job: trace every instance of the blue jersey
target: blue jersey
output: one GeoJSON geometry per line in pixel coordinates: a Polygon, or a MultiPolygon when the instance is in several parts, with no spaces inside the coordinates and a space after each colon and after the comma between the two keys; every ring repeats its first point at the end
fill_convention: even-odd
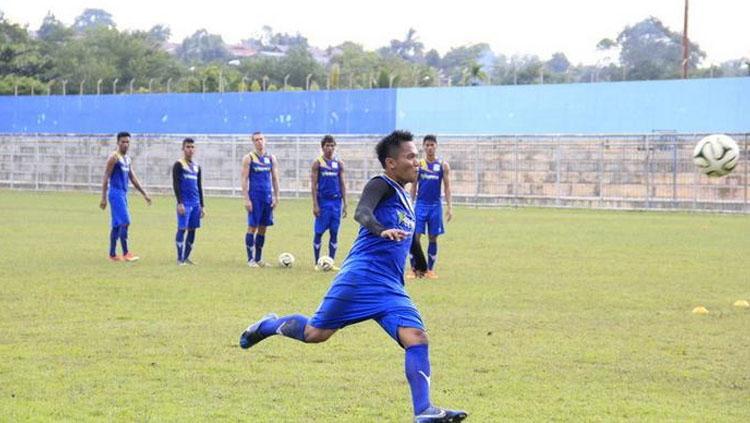
{"type": "Polygon", "coordinates": [[[130,167],[131,160],[129,156],[120,154],[119,152],[115,152],[115,157],[117,160],[110,176],[109,185],[109,189],[126,193],[128,191],[130,167]]]}
{"type": "Polygon", "coordinates": [[[251,197],[260,198],[265,198],[269,201],[271,201],[272,191],[272,176],[271,172],[272,168],[272,161],[270,155],[266,154],[259,156],[255,151],[249,154],[251,160],[249,167],[249,180],[250,188],[249,193],[251,197]]]}
{"type": "Polygon", "coordinates": [[[357,237],[336,279],[341,282],[352,279],[345,276],[350,273],[365,276],[364,281],[373,292],[390,293],[405,296],[403,285],[404,266],[410,249],[415,226],[415,214],[408,193],[397,183],[386,176],[377,176],[383,179],[396,191],[391,197],[383,199],[376,207],[373,212],[376,219],[387,229],[400,229],[407,232],[408,236],[400,241],[396,242],[371,233],[368,229],[361,226],[357,237]]]}
{"type": "Polygon", "coordinates": [[[433,162],[427,162],[426,159],[421,159],[418,171],[418,184],[417,201],[421,204],[440,204],[441,200],[441,188],[443,176],[443,170],[442,161],[439,159],[433,162]]]}
{"type": "Polygon", "coordinates": [[[336,159],[330,160],[326,160],[324,156],[318,158],[319,164],[317,194],[319,199],[333,200],[342,198],[340,183],[340,173],[341,169],[340,164],[336,159]]]}
{"type": "Polygon", "coordinates": [[[181,197],[183,205],[200,205],[200,193],[198,183],[198,177],[200,169],[198,165],[193,162],[188,162],[184,159],[180,159],[178,162],[181,166],[181,172],[179,176],[179,185],[181,197]]]}

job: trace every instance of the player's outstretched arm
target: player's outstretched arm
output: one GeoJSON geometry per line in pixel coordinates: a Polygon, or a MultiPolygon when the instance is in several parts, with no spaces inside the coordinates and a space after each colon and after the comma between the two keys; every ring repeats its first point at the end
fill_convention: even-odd
{"type": "Polygon", "coordinates": [[[151,205],[152,200],[146,191],[145,191],[136,175],[131,163],[129,175],[129,178],[135,188],[141,193],[148,205],[151,205]]]}
{"type": "Polygon", "coordinates": [[[393,188],[389,186],[387,182],[380,178],[373,178],[368,182],[364,188],[354,216],[354,219],[374,235],[381,236],[392,239],[394,239],[398,236],[397,229],[387,229],[378,221],[374,215],[374,211],[379,202],[388,196],[392,195],[393,188]]]}
{"type": "Polygon", "coordinates": [[[271,159],[272,168],[271,166],[273,194],[272,208],[274,208],[278,205],[279,201],[279,188],[278,167],[278,163],[275,156],[272,154],[271,159]]]}
{"type": "Polygon", "coordinates": [[[100,207],[103,211],[106,207],[107,203],[107,199],[108,183],[114,168],[116,161],[115,155],[113,153],[106,162],[102,185],[102,193],[100,203],[100,207]]]}
{"type": "Polygon", "coordinates": [[[446,220],[449,221],[452,219],[452,201],[451,180],[451,176],[449,163],[445,160],[443,163],[443,179],[444,189],[446,201],[446,220]]]}
{"type": "Polygon", "coordinates": [[[339,179],[340,187],[342,198],[343,205],[342,214],[343,217],[347,217],[347,208],[348,208],[346,187],[344,175],[344,162],[340,160],[339,163],[340,170],[339,175],[339,179]]]}
{"type": "Polygon", "coordinates": [[[311,191],[313,206],[313,213],[315,217],[319,217],[320,213],[320,209],[317,198],[317,189],[319,174],[319,161],[315,160],[312,165],[311,172],[311,191]]]}
{"type": "Polygon", "coordinates": [[[242,162],[241,177],[241,183],[243,198],[246,210],[249,212],[252,212],[252,203],[249,197],[249,169],[251,158],[249,154],[244,157],[242,162]]]}

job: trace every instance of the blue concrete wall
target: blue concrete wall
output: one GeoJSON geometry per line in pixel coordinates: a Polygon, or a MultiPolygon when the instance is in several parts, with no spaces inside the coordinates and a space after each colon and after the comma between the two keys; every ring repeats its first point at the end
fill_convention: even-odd
{"type": "Polygon", "coordinates": [[[0,133],[110,133],[123,130],[139,133],[249,133],[257,130],[273,134],[319,134],[323,133],[380,134],[400,127],[418,133],[512,134],[551,133],[641,133],[656,130],[674,130],[682,132],[750,132],[750,78],[713,79],[579,84],[407,89],[351,90],[297,92],[177,94],[36,96],[0,97],[0,133]]]}
{"type": "Polygon", "coordinates": [[[351,90],[294,92],[178,94],[35,96],[0,97],[0,132],[13,133],[110,133],[122,130],[144,133],[248,133],[256,131],[271,133],[383,133],[393,130],[395,123],[395,89],[379,89],[375,90],[351,90]]]}
{"type": "Polygon", "coordinates": [[[710,79],[606,83],[416,89],[400,89],[398,93],[396,125],[417,132],[486,134],[575,133],[639,133],[657,130],[674,130],[684,132],[742,132],[750,130],[750,78],[710,79]]]}

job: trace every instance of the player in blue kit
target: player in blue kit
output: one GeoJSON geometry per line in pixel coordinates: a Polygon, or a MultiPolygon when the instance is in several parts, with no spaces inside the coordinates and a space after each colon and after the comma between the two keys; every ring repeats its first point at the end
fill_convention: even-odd
{"type": "Polygon", "coordinates": [[[413,269],[407,276],[407,280],[423,276],[429,279],[437,279],[438,277],[434,270],[438,251],[437,238],[445,232],[442,217],[441,187],[445,190],[446,205],[445,220],[450,221],[452,217],[452,202],[450,172],[450,167],[447,161],[436,158],[437,140],[434,135],[426,135],[423,140],[423,149],[426,157],[420,161],[417,182],[411,186],[411,196],[415,201],[416,224],[415,235],[418,240],[426,231],[429,235],[427,272],[423,274],[413,269]]]}
{"type": "Polygon", "coordinates": [[[338,245],[337,240],[341,217],[347,217],[346,187],[344,180],[344,163],[334,156],[336,141],[331,135],[327,135],[321,140],[322,155],[313,162],[311,173],[311,187],[313,206],[313,215],[315,215],[313,248],[316,270],[320,253],[322,237],[325,231],[329,230],[329,256],[334,259],[338,245]]]}
{"type": "Polygon", "coordinates": [[[173,187],[177,203],[177,231],[176,235],[177,261],[179,265],[194,264],[189,258],[195,239],[196,229],[200,227],[200,221],[205,215],[202,185],[202,177],[201,168],[194,162],[193,158],[195,151],[195,141],[191,138],[185,138],[182,143],[183,158],[175,162],[172,170],[173,182],[173,187]]]}
{"type": "Polygon", "coordinates": [[[279,197],[279,185],[277,171],[277,162],[274,156],[267,154],[265,146],[266,140],[263,134],[255,131],[251,136],[255,150],[244,157],[242,164],[242,189],[245,205],[248,215],[248,225],[245,240],[248,266],[254,268],[268,266],[262,259],[262,251],[265,241],[267,227],[273,225],[273,209],[277,206],[279,197]]]}
{"type": "Polygon", "coordinates": [[[102,194],[100,204],[100,209],[105,210],[109,201],[111,214],[111,224],[109,258],[112,261],[136,261],[140,258],[131,253],[128,248],[128,228],[130,224],[127,195],[129,182],[142,194],[147,204],[151,205],[151,199],[141,185],[133,169],[130,158],[127,154],[131,135],[127,132],[118,132],[117,137],[117,150],[109,155],[107,160],[102,185],[102,194]],[[122,250],[122,256],[116,255],[116,245],[119,238],[122,250]]]}
{"type": "Polygon", "coordinates": [[[385,172],[369,181],[364,188],[354,218],[361,226],[356,240],[318,309],[311,318],[298,314],[279,317],[271,313],[248,327],[240,336],[240,347],[249,348],[266,338],[277,334],[307,343],[319,343],[328,340],[337,330],[373,318],[405,351],[405,372],[411,391],[415,422],[459,422],[468,416],[466,412],[445,409],[433,406],[430,400],[430,384],[431,376],[427,335],[420,315],[405,289],[403,275],[407,254],[412,250],[418,268],[426,270],[425,260],[417,241],[412,244],[415,225],[415,215],[404,184],[416,181],[418,165],[417,152],[411,133],[404,131],[395,131],[377,143],[376,152],[385,172]]]}

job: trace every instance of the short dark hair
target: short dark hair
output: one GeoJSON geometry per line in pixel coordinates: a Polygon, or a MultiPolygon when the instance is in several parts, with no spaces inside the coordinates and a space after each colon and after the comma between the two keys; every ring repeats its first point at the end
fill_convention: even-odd
{"type": "Polygon", "coordinates": [[[125,131],[122,131],[117,133],[116,138],[117,142],[119,142],[121,138],[127,137],[131,137],[131,135],[130,133],[125,131]]]}
{"type": "Polygon", "coordinates": [[[413,136],[410,132],[402,130],[396,130],[391,133],[379,141],[375,149],[379,160],[384,170],[386,166],[385,163],[387,157],[396,158],[401,144],[405,142],[413,141],[413,136]]]}
{"type": "Polygon", "coordinates": [[[426,142],[431,141],[437,143],[437,139],[435,135],[431,134],[427,134],[429,135],[424,136],[423,140],[423,144],[426,142]]]}
{"type": "Polygon", "coordinates": [[[186,144],[194,144],[195,142],[193,138],[187,137],[188,138],[184,138],[182,142],[182,147],[184,148],[186,144]]]}
{"type": "Polygon", "coordinates": [[[334,144],[335,147],[336,143],[336,142],[333,136],[329,135],[326,135],[322,138],[321,143],[321,148],[323,148],[326,143],[330,143],[334,144]]]}
{"type": "Polygon", "coordinates": [[[262,135],[262,132],[260,131],[256,131],[251,134],[251,139],[252,139],[257,135],[262,135]]]}

